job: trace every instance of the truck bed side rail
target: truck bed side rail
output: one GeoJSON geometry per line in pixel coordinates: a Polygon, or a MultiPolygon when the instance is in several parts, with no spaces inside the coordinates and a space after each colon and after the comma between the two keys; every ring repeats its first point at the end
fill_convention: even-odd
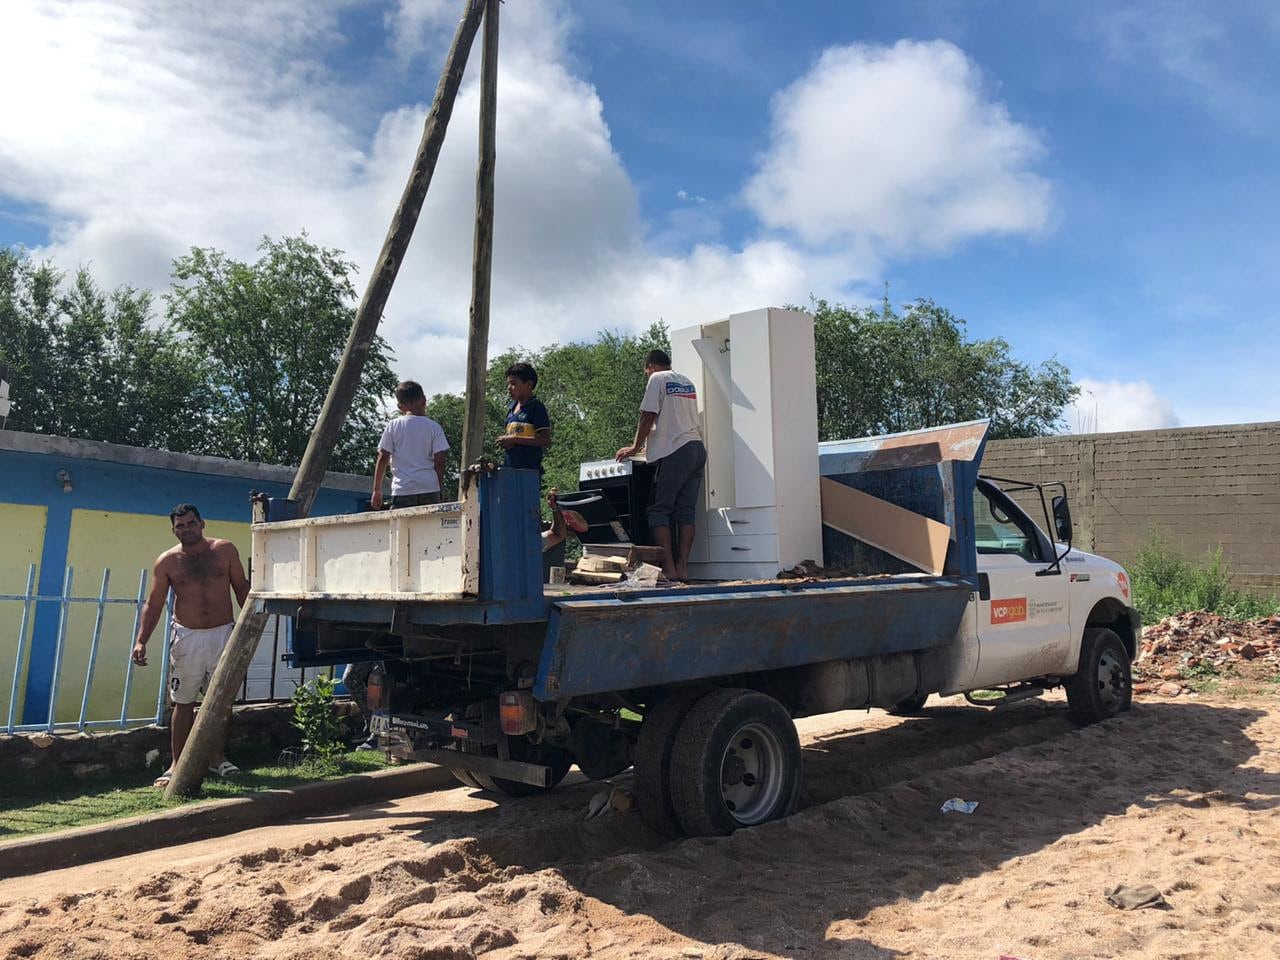
{"type": "Polygon", "coordinates": [[[826,661],[916,651],[953,641],[973,588],[968,579],[917,575],[747,588],[730,585],[700,590],[562,601],[555,603],[534,687],[535,698],[546,700],[783,668],[826,661]]]}

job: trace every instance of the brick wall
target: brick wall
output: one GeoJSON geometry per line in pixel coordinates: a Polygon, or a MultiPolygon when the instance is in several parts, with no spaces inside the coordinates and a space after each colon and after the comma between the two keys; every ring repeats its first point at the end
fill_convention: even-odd
{"type": "MultiPolygon", "coordinates": [[[[988,444],[982,467],[984,475],[1041,481],[1064,480],[1070,496],[1077,545],[1127,564],[1156,528],[1190,556],[1221,547],[1237,585],[1271,591],[1280,588],[1280,422],[1253,424],[997,441],[988,444]]],[[[1032,514],[1043,524],[1038,500],[1032,514]]]]}

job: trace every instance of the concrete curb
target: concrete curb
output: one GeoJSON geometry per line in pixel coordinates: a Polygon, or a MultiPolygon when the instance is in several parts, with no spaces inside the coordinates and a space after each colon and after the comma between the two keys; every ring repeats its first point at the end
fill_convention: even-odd
{"type": "Polygon", "coordinates": [[[38,873],[221,835],[334,808],[347,807],[451,787],[457,783],[447,768],[416,764],[407,768],[385,770],[283,790],[269,790],[245,796],[203,803],[30,838],[0,842],[0,879],[38,873]]]}

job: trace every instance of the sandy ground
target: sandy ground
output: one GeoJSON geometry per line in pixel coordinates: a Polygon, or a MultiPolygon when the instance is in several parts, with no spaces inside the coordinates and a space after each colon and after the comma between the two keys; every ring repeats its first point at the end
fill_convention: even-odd
{"type": "Polygon", "coordinates": [[[899,720],[875,711],[804,721],[806,789],[802,811],[785,821],[720,839],[663,843],[633,814],[616,813],[585,824],[578,819],[599,785],[578,781],[536,800],[495,802],[461,788],[323,818],[0,883],[0,956],[50,958],[366,958],[668,957],[939,958],[1280,958],[1280,697],[1239,698],[1143,698],[1126,717],[1080,731],[1069,724],[1061,701],[1028,702],[991,712],[948,700],[920,718],[899,720]],[[1121,912],[1102,900],[1102,890],[1117,883],[1154,884],[1167,897],[1168,909],[1121,912]],[[941,814],[938,805],[953,795],[981,802],[973,815],[941,814]]]}

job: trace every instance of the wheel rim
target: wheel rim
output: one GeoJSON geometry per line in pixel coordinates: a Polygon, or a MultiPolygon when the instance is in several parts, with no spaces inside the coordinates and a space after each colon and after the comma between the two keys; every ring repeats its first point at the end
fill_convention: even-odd
{"type": "Polygon", "coordinates": [[[721,760],[721,799],[731,817],[741,825],[753,825],[769,819],[776,808],[784,788],[784,751],[780,738],[768,727],[758,723],[750,723],[741,727],[729,741],[721,760]]]}
{"type": "Polygon", "coordinates": [[[1107,713],[1116,713],[1123,704],[1125,684],[1124,669],[1123,663],[1113,650],[1107,649],[1102,652],[1099,658],[1097,679],[1099,700],[1107,713]]]}

